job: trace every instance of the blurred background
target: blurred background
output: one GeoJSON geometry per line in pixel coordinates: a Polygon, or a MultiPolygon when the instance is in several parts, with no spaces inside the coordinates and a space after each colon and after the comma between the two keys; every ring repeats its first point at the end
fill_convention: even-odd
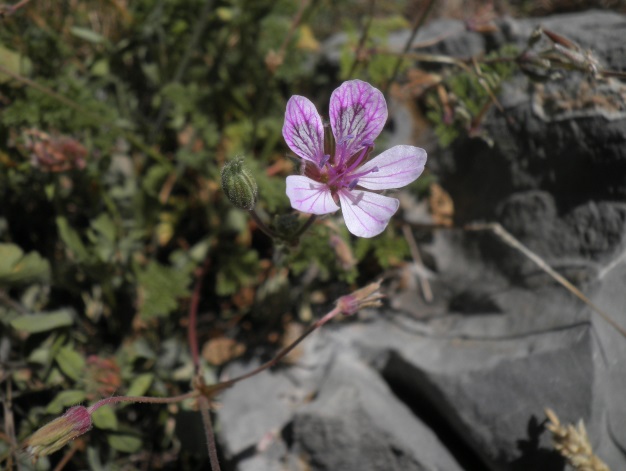
{"type": "MultiPolygon", "coordinates": [[[[113,395],[174,395],[188,391],[193,372],[186,331],[194,280],[200,283],[198,334],[208,383],[216,380],[227,362],[267,357],[328,308],[337,297],[386,275],[391,307],[419,319],[437,318],[444,312],[471,314],[503,311],[490,296],[467,285],[450,290],[432,281],[434,272],[446,269],[436,249],[420,251],[421,244],[437,244],[434,229],[458,230],[471,221],[499,221],[544,257],[608,264],[622,246],[625,209],[614,205],[576,213],[577,208],[599,201],[624,201],[624,89],[608,83],[625,70],[623,1],[541,0],[528,1],[224,0],[122,0],[70,1],[32,0],[0,5],[0,393],[4,407],[0,437],[0,464],[10,469],[208,469],[200,431],[199,444],[179,430],[191,404],[164,406],[136,405],[101,410],[93,431],[59,453],[33,463],[14,448],[32,432],[70,406],[113,395]],[[401,210],[384,233],[373,239],[352,238],[339,218],[320,219],[295,245],[269,239],[244,212],[232,206],[220,188],[220,172],[225,162],[241,156],[259,184],[258,214],[279,232],[288,233],[305,221],[289,207],[284,178],[300,171],[281,136],[286,101],[295,93],[310,98],[326,118],[330,93],[346,79],[367,80],[386,94],[391,115],[376,151],[398,144],[420,145],[430,154],[425,174],[400,194],[401,210]],[[543,116],[543,123],[576,122],[582,135],[532,121],[531,112],[543,116]],[[603,115],[611,125],[589,124],[579,112],[603,115]],[[554,25],[555,36],[532,32],[539,25],[554,25]]],[[[563,469],[564,461],[552,454],[551,467],[515,468],[509,456],[499,468],[498,450],[470,452],[471,444],[452,446],[461,469],[563,469]]],[[[482,253],[509,281],[523,279],[525,288],[535,289],[527,268],[530,264],[498,247],[482,253]]],[[[574,281],[589,282],[588,266],[567,263],[564,269],[574,281]]],[[[225,469],[266,469],[238,467],[242,457],[224,456],[225,469]]],[[[471,239],[473,255],[492,239],[471,239]]],[[[414,469],[379,465],[371,469],[414,469]]],[[[370,469],[344,464],[340,469],[370,469]]],[[[307,469],[331,469],[318,464],[307,469]]]]}

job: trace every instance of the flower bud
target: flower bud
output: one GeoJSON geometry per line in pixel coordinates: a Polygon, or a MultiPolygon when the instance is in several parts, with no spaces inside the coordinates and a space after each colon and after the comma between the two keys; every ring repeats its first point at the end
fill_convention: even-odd
{"type": "Polygon", "coordinates": [[[229,200],[239,209],[252,210],[255,206],[257,198],[257,184],[251,173],[243,166],[243,159],[237,159],[227,163],[222,170],[221,176],[222,182],[222,187],[229,200]]]}
{"type": "Polygon", "coordinates": [[[379,280],[368,285],[348,295],[343,296],[337,300],[337,306],[343,315],[350,315],[354,314],[359,310],[363,308],[378,307],[382,306],[381,299],[385,297],[380,292],[382,280],[379,280]]]}
{"type": "Polygon", "coordinates": [[[23,447],[31,456],[36,457],[48,455],[58,450],[76,438],[90,430],[92,426],[91,414],[88,409],[82,406],[75,406],[67,410],[65,414],[52,421],[38,430],[25,441],[23,447]]]}

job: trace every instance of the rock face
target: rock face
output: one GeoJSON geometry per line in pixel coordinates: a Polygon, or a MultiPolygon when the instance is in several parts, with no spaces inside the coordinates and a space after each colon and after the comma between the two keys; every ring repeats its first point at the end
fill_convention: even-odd
{"type": "MultiPolygon", "coordinates": [[[[225,392],[221,399],[219,437],[233,470],[273,470],[532,470],[561,471],[569,468],[551,445],[550,433],[543,427],[546,406],[554,410],[564,424],[584,420],[593,449],[614,471],[626,469],[626,338],[526,258],[490,232],[470,232],[452,229],[436,231],[420,249],[436,275],[432,282],[435,301],[427,306],[415,290],[392,295],[387,310],[360,313],[358,321],[328,326],[303,343],[303,354],[295,365],[263,373],[225,392]]],[[[496,221],[589,296],[596,305],[626,329],[626,86],[614,80],[593,83],[576,74],[556,84],[532,85],[521,73],[504,86],[500,98],[505,113],[492,112],[484,126],[495,142],[491,148],[479,139],[465,139],[446,151],[430,152],[429,167],[454,199],[458,226],[477,220],[496,221]]],[[[416,40],[420,42],[452,32],[429,51],[468,57],[510,41],[522,45],[537,23],[593,50],[607,68],[626,71],[626,17],[610,13],[590,12],[535,20],[503,20],[500,32],[488,38],[466,30],[457,22],[432,22],[416,40]]],[[[249,370],[256,365],[236,363],[227,369],[230,376],[249,370]]]]}

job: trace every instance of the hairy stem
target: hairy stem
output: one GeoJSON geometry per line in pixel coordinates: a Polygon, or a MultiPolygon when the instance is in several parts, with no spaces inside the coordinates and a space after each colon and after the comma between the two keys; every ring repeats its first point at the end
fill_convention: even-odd
{"type": "Polygon", "coordinates": [[[220,466],[217,451],[215,437],[210,415],[210,404],[208,399],[201,395],[198,399],[199,408],[201,413],[203,423],[207,442],[207,446],[211,468],[211,471],[220,471],[220,466]]]}
{"type": "Polygon", "coordinates": [[[310,226],[314,223],[317,218],[317,215],[313,214],[308,218],[308,219],[300,228],[296,233],[294,236],[296,238],[300,236],[308,230],[310,226]]]}
{"type": "Polygon", "coordinates": [[[251,209],[253,210],[249,210],[249,212],[252,218],[256,223],[260,230],[266,234],[269,237],[273,239],[277,237],[273,230],[268,227],[262,220],[259,216],[255,209],[251,209]]]}
{"type": "Polygon", "coordinates": [[[12,15],[21,8],[22,8],[27,5],[30,1],[31,0],[22,0],[17,3],[13,5],[0,5],[0,17],[8,17],[12,15]]]}
{"type": "Polygon", "coordinates": [[[275,365],[287,355],[310,334],[338,315],[341,311],[339,307],[335,307],[323,317],[309,326],[295,341],[280,351],[275,357],[253,370],[240,376],[234,378],[210,387],[209,389],[216,387],[217,390],[221,390],[231,386],[241,381],[249,378],[275,365]]]}
{"type": "Polygon", "coordinates": [[[168,404],[181,402],[187,399],[196,397],[200,394],[195,390],[181,395],[170,397],[161,398],[145,396],[115,396],[103,399],[99,401],[87,408],[90,414],[94,412],[101,407],[107,405],[123,403],[139,403],[162,404],[168,404]]]}

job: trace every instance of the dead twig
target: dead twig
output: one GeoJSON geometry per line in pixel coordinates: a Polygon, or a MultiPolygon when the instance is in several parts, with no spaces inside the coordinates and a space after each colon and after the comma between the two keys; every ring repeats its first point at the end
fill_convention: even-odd
{"type": "MultiPolygon", "coordinates": [[[[410,252],[415,264],[419,267],[423,267],[423,263],[418,246],[409,225],[403,223],[402,228],[403,234],[408,245],[410,252]]],[[[428,303],[432,302],[433,298],[432,290],[429,282],[426,276],[422,273],[422,270],[418,270],[418,277],[422,293],[424,300],[428,303]]]]}
{"type": "MultiPolygon", "coordinates": [[[[405,55],[410,50],[412,42],[414,40],[437,0],[429,0],[423,9],[421,15],[416,20],[410,36],[405,45],[403,52],[405,55]]],[[[404,59],[401,55],[397,60],[390,78],[385,87],[384,93],[386,96],[391,85],[395,80],[404,59]]]]}
{"type": "Polygon", "coordinates": [[[520,252],[532,261],[547,274],[586,304],[604,320],[624,337],[626,338],[626,330],[595,304],[575,286],[551,267],[540,257],[519,241],[498,223],[479,223],[465,226],[465,230],[478,231],[491,231],[507,244],[520,252]]]}
{"type": "Polygon", "coordinates": [[[0,5],[0,18],[4,18],[9,17],[16,13],[20,9],[27,5],[31,0],[22,0],[17,3],[13,5],[0,5]]]}

